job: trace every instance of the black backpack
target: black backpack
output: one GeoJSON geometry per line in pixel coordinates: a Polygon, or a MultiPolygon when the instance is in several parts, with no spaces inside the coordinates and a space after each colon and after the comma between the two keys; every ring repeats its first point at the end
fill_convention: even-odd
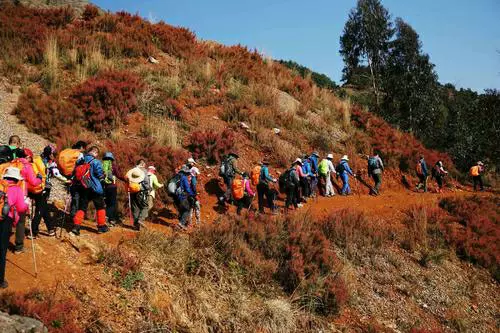
{"type": "Polygon", "coordinates": [[[338,175],[342,174],[345,170],[345,168],[344,163],[340,163],[336,166],[336,170],[337,174],[338,175]]]}
{"type": "Polygon", "coordinates": [[[12,149],[7,145],[4,145],[0,146],[0,164],[6,163],[12,161],[14,158],[14,151],[16,151],[12,149]]]}
{"type": "Polygon", "coordinates": [[[282,174],[281,174],[278,180],[280,193],[283,193],[292,186],[296,186],[296,177],[294,177],[293,172],[295,172],[294,168],[291,168],[287,170],[282,174]]]}
{"type": "Polygon", "coordinates": [[[230,157],[225,157],[227,158],[224,158],[221,164],[219,174],[220,177],[233,177],[235,173],[233,167],[231,162],[230,164],[230,157]]]}

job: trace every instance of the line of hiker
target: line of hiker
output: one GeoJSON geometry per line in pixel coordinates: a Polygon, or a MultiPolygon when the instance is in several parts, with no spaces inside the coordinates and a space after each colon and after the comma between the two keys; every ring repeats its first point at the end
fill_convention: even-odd
{"type": "MultiPolygon", "coordinates": [[[[118,192],[117,181],[125,182],[127,186],[129,217],[136,231],[141,229],[153,207],[158,190],[165,186],[158,181],[155,166],[147,166],[145,159],[139,159],[134,167],[124,174],[120,170],[112,152],[105,152],[100,160],[100,149],[96,146],[89,146],[85,141],[78,141],[70,148],[57,152],[55,146],[47,145],[40,155],[35,156],[31,150],[23,147],[20,138],[15,135],[10,137],[8,145],[0,146],[0,288],[8,286],[4,278],[6,257],[10,234],[13,228],[15,233],[14,254],[24,253],[24,238],[35,239],[40,235],[40,224],[43,219],[47,230],[45,235],[52,237],[56,235],[56,224],[49,213],[48,203],[55,178],[67,186],[68,195],[65,205],[65,213],[71,217],[73,224],[70,233],[78,236],[90,202],[94,204],[97,233],[105,233],[119,222],[117,203],[118,192]]],[[[335,164],[333,154],[329,153],[321,160],[318,152],[296,158],[283,173],[276,173],[278,177],[272,177],[269,160],[264,159],[248,173],[240,170],[237,165],[239,154],[232,152],[223,158],[218,172],[226,187],[224,195],[219,197],[219,205],[236,204],[238,215],[245,209],[252,209],[253,198],[257,196],[259,213],[265,213],[266,206],[273,215],[279,213],[275,202],[280,192],[286,195],[285,208],[301,208],[303,204],[319,195],[330,197],[335,196],[334,179],[342,181],[340,195],[351,195],[350,178],[355,178],[370,188],[370,195],[380,195],[384,163],[376,151],[366,157],[368,174],[373,180],[373,186],[369,185],[350,168],[348,155],[341,156],[339,163],[335,164]]],[[[197,224],[201,223],[201,207],[197,190],[200,172],[194,159],[190,158],[178,170],[165,187],[178,212],[180,228],[186,229],[194,218],[197,224]]],[[[416,164],[416,173],[419,179],[416,189],[427,192],[428,167],[422,155],[416,164]]],[[[438,192],[442,192],[445,177],[448,173],[444,168],[442,161],[438,161],[430,171],[438,186],[438,192]]],[[[485,168],[479,160],[469,171],[476,189],[484,190],[482,178],[485,168]]]]}

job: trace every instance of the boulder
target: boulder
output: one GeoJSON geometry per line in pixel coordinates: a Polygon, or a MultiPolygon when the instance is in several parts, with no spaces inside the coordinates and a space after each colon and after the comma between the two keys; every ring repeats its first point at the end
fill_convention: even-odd
{"type": "Polygon", "coordinates": [[[38,333],[45,333],[49,330],[39,321],[32,318],[15,315],[10,315],[4,312],[0,312],[0,332],[5,333],[19,333],[23,332],[38,333]]]}

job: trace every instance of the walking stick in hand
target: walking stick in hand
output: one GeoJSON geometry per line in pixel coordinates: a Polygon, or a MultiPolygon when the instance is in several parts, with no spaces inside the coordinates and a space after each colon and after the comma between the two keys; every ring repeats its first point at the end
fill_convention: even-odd
{"type": "Polygon", "coordinates": [[[32,202],[30,202],[31,209],[30,210],[29,221],[30,237],[31,235],[32,251],[33,261],[35,274],[35,278],[37,278],[38,273],[36,259],[35,248],[34,237],[32,229],[33,208],[32,202]]]}
{"type": "Polygon", "coordinates": [[[129,191],[128,193],[128,198],[129,214],[129,218],[132,226],[133,224],[134,226],[133,215],[132,217],[131,202],[131,196],[129,191]]]}

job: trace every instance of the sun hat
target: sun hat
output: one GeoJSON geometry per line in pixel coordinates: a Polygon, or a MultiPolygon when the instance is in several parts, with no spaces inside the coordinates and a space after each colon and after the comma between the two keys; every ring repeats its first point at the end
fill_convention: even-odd
{"type": "Polygon", "coordinates": [[[229,156],[233,156],[238,159],[239,157],[239,155],[238,154],[234,152],[230,152],[229,155],[229,156]]]}
{"type": "Polygon", "coordinates": [[[482,161],[478,161],[477,164],[478,165],[484,166],[482,165],[484,165],[482,161]]]}
{"type": "Polygon", "coordinates": [[[103,156],[103,160],[110,160],[114,161],[114,156],[112,152],[106,152],[103,156]]]}
{"type": "Polygon", "coordinates": [[[200,175],[200,172],[198,168],[196,167],[192,167],[190,170],[191,175],[194,176],[200,175]]]}
{"type": "Polygon", "coordinates": [[[140,183],[144,180],[146,176],[144,172],[141,168],[136,167],[131,169],[127,172],[126,177],[131,183],[140,183]]]}
{"type": "Polygon", "coordinates": [[[343,160],[349,161],[349,159],[347,155],[342,155],[344,156],[340,159],[343,160]]]}
{"type": "Polygon", "coordinates": [[[197,164],[195,160],[191,157],[192,158],[188,158],[187,163],[190,164],[197,164]]]}
{"type": "Polygon", "coordinates": [[[318,157],[319,157],[319,153],[316,151],[311,154],[318,157]]]}
{"type": "Polygon", "coordinates": [[[333,154],[332,155],[331,153],[327,155],[327,159],[333,159],[333,157],[334,159],[333,154]]]}
{"type": "Polygon", "coordinates": [[[9,167],[7,168],[6,168],[5,172],[2,178],[4,179],[11,178],[9,179],[23,180],[23,178],[20,173],[20,171],[18,168],[14,167],[9,167]]]}
{"type": "Polygon", "coordinates": [[[269,165],[270,164],[268,160],[267,159],[263,159],[261,162],[262,165],[269,165]]]}
{"type": "Polygon", "coordinates": [[[302,165],[302,160],[299,158],[297,158],[294,162],[293,164],[297,164],[302,165]]]}

